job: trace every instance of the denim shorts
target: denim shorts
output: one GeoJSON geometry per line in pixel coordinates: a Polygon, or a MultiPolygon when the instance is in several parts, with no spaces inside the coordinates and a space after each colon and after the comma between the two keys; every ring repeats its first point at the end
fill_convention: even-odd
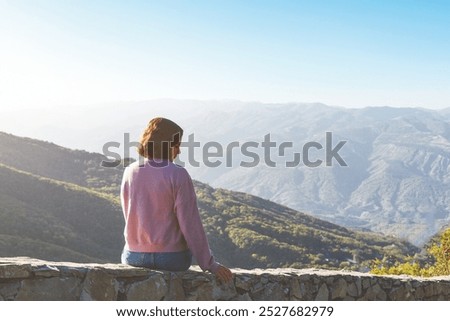
{"type": "Polygon", "coordinates": [[[177,271],[184,271],[188,270],[191,265],[192,261],[192,255],[190,250],[183,251],[179,252],[154,252],[150,253],[142,252],[132,252],[128,250],[124,249],[122,253],[121,260],[123,264],[127,264],[132,266],[149,268],[152,269],[163,270],[176,272],[177,271]]]}

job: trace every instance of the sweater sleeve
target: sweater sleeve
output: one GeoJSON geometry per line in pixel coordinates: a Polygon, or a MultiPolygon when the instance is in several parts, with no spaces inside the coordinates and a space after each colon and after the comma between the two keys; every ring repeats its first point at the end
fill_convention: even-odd
{"type": "Polygon", "coordinates": [[[219,267],[219,265],[215,260],[211,253],[207,239],[199,213],[195,191],[191,178],[185,169],[182,169],[181,172],[179,184],[175,189],[175,212],[177,216],[180,228],[189,248],[203,271],[208,270],[215,273],[219,267]]]}
{"type": "Polygon", "coordinates": [[[120,193],[120,199],[123,213],[125,217],[127,213],[129,204],[129,194],[128,175],[128,168],[125,168],[121,184],[120,193]]]}

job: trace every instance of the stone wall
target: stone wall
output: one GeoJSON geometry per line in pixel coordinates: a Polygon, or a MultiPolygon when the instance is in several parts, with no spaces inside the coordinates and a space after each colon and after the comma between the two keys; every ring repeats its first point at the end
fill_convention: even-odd
{"type": "Polygon", "coordinates": [[[130,300],[134,301],[145,300],[306,300],[450,300],[450,277],[430,278],[395,277],[377,276],[361,273],[308,269],[304,270],[290,269],[249,270],[233,269],[235,276],[232,284],[224,285],[219,284],[212,275],[195,268],[185,272],[172,273],[131,267],[119,264],[80,264],[42,261],[28,258],[0,258],[0,300],[130,300]]]}

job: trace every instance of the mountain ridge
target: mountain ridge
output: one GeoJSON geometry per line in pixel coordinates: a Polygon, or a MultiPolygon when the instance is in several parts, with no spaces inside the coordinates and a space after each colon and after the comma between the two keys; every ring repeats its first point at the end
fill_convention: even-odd
{"type": "MultiPolygon", "coordinates": [[[[366,266],[372,258],[390,255],[400,258],[415,253],[418,249],[407,243],[373,233],[356,232],[313,217],[249,194],[214,188],[206,184],[194,180],[200,211],[211,246],[219,261],[235,267],[294,267],[317,266],[334,268],[345,267],[356,269],[366,266]]],[[[95,180],[88,186],[80,186],[72,182],[62,181],[38,175],[0,163],[0,217],[3,223],[0,230],[0,253],[10,253],[16,247],[18,256],[38,254],[44,259],[70,260],[71,255],[80,261],[118,262],[123,244],[123,220],[116,189],[120,179],[115,168],[98,172],[99,163],[88,170],[92,181],[99,172],[99,182],[109,181],[114,188],[101,188],[95,180]],[[18,238],[24,239],[17,245],[18,238]],[[16,242],[14,247],[10,242],[16,242]]],[[[22,155],[15,162],[14,153],[20,154],[27,150],[32,156],[42,143],[49,157],[56,157],[52,148],[61,151],[58,146],[32,139],[34,149],[20,148],[21,138],[14,138],[14,148],[9,149],[9,163],[20,165],[20,159],[28,159],[27,155],[22,155]]],[[[44,158],[36,157],[34,161],[33,168],[54,177],[60,176],[59,167],[53,167],[52,162],[43,162],[44,158]]],[[[64,155],[65,166],[79,168],[79,163],[75,162],[80,157],[75,151],[64,149],[75,160],[70,163],[64,155]]],[[[2,141],[0,134],[0,145],[6,148],[8,144],[2,141]]],[[[99,154],[86,154],[97,160],[99,154]]],[[[30,140],[24,140],[24,146],[29,146],[30,140]]],[[[89,162],[89,156],[86,164],[94,165],[95,161],[89,162]]],[[[79,181],[80,177],[74,176],[73,181],[79,181]]],[[[73,168],[69,172],[77,173],[73,168]]],[[[25,162],[23,166],[31,166],[25,162]]]]}
{"type": "MultiPolygon", "coordinates": [[[[233,166],[229,168],[222,166],[212,169],[203,165],[187,167],[193,178],[213,186],[250,193],[350,228],[369,229],[406,239],[420,246],[450,221],[450,109],[436,110],[409,107],[393,108],[384,106],[348,109],[317,103],[269,103],[230,101],[204,101],[168,99],[130,103],[110,104],[70,110],[60,115],[56,110],[42,118],[41,110],[26,116],[33,120],[27,123],[22,112],[18,117],[24,125],[18,131],[46,137],[65,146],[101,151],[106,142],[118,142],[124,147],[124,134],[129,132],[131,141],[137,141],[148,120],[156,116],[169,117],[185,128],[185,141],[190,133],[194,133],[196,140],[202,144],[213,141],[225,146],[234,141],[242,142],[250,141],[261,142],[266,134],[270,133],[279,146],[283,142],[292,142],[296,148],[287,151],[284,158],[275,158],[278,168],[272,169],[260,163],[258,167],[243,169],[238,166],[240,160],[248,160],[242,155],[233,155],[233,166]],[[287,169],[283,162],[292,158],[294,152],[302,152],[301,146],[310,141],[324,144],[325,132],[333,132],[333,142],[347,141],[340,153],[349,166],[345,168],[339,166],[310,168],[305,165],[287,169]]],[[[1,128],[12,128],[13,121],[4,120],[1,128]]],[[[196,150],[195,159],[202,161],[202,150],[196,150]]],[[[311,159],[324,156],[318,151],[311,153],[311,159]]],[[[181,159],[186,156],[186,150],[182,150],[181,159]]],[[[258,153],[262,160],[263,151],[259,150],[258,153]]]]}

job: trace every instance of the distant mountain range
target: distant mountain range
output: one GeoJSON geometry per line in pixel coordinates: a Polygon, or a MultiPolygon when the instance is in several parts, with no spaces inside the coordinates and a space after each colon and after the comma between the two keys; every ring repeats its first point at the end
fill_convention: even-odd
{"type": "MultiPolygon", "coordinates": [[[[325,132],[332,132],[334,147],[341,141],[346,141],[339,152],[348,166],[343,168],[334,159],[332,167],[321,166],[313,168],[300,165],[295,168],[285,168],[283,159],[278,159],[276,169],[261,165],[251,169],[238,167],[205,170],[201,168],[192,170],[194,176],[215,186],[251,193],[345,226],[364,228],[403,238],[420,245],[450,222],[450,126],[448,113],[410,108],[391,108],[387,107],[356,109],[334,108],[318,104],[310,105],[248,106],[237,111],[227,111],[220,115],[212,115],[195,131],[201,139],[218,137],[219,141],[261,141],[268,132],[278,144],[292,141],[298,152],[308,142],[319,142],[324,146],[325,132]]],[[[312,159],[325,158],[322,150],[313,155],[312,159]]]]}
{"type": "MultiPolygon", "coordinates": [[[[123,168],[104,168],[99,165],[105,158],[99,154],[67,149],[48,142],[14,136],[0,132],[0,221],[0,256],[30,256],[45,259],[82,262],[118,262],[123,244],[123,220],[118,198],[118,189],[123,168]]],[[[201,215],[214,253],[220,261],[233,267],[249,268],[260,267],[317,267],[361,269],[368,266],[369,261],[377,257],[390,256],[401,259],[418,251],[412,244],[371,232],[353,231],[299,212],[261,198],[243,193],[213,188],[206,184],[195,181],[201,215]]]]}
{"type": "MultiPolygon", "coordinates": [[[[250,193],[347,227],[367,229],[405,239],[417,245],[421,245],[450,222],[450,108],[438,111],[419,108],[370,107],[358,109],[349,109],[318,104],[267,104],[254,102],[218,101],[155,100],[144,102],[112,104],[75,109],[69,112],[33,113],[9,116],[0,121],[2,128],[13,130],[12,125],[14,117],[19,117],[24,125],[15,132],[56,142],[65,146],[101,152],[103,145],[109,141],[121,142],[123,148],[124,133],[130,133],[131,141],[137,141],[148,120],[159,115],[173,119],[185,128],[185,142],[191,132],[202,146],[212,141],[221,143],[224,148],[234,141],[242,143],[251,141],[258,142],[260,147],[255,150],[262,160],[265,153],[260,145],[267,133],[278,146],[284,142],[292,142],[293,146],[282,157],[277,149],[272,149],[271,159],[275,160],[276,166],[272,168],[262,163],[252,168],[240,167],[239,163],[250,159],[234,149],[232,166],[227,167],[225,163],[215,168],[187,166],[193,177],[212,186],[250,193]],[[303,152],[302,147],[309,142],[317,142],[325,146],[326,132],[332,133],[332,146],[345,141],[339,153],[348,166],[342,167],[333,159],[333,166],[308,167],[303,164],[292,168],[286,167],[285,162],[293,159],[293,152],[303,152]]],[[[325,148],[311,153],[310,160],[324,159],[325,148]]],[[[201,148],[196,148],[195,159],[202,163],[201,148]]],[[[182,149],[181,160],[187,161],[187,150],[182,149]]]]}

